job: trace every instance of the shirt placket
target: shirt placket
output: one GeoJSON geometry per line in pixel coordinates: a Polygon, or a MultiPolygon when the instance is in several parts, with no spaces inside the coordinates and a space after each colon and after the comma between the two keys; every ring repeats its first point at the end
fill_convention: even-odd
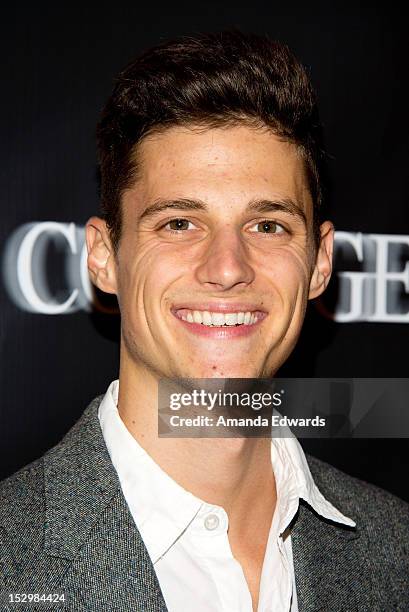
{"type": "Polygon", "coordinates": [[[252,600],[241,565],[233,556],[228,537],[228,517],[223,508],[204,504],[195,519],[192,531],[192,541],[215,587],[219,600],[217,608],[221,612],[252,612],[252,600]]]}

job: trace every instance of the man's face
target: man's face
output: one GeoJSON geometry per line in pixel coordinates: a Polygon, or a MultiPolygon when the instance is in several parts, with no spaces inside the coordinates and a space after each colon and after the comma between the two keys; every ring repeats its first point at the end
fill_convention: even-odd
{"type": "Polygon", "coordinates": [[[318,283],[319,272],[313,275],[315,260],[312,237],[312,202],[308,189],[303,162],[294,145],[282,141],[270,132],[243,126],[198,131],[176,126],[144,140],[139,147],[140,176],[134,186],[123,194],[123,213],[122,234],[114,270],[115,284],[122,316],[122,340],[127,357],[139,368],[147,368],[157,376],[190,377],[248,377],[271,376],[283,363],[293,348],[300,332],[308,298],[317,296],[321,290],[311,286],[311,276],[318,283]]]}

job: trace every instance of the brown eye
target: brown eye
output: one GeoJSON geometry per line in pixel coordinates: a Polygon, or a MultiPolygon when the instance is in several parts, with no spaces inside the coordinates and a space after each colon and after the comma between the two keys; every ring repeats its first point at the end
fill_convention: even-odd
{"type": "Polygon", "coordinates": [[[185,219],[174,219],[170,221],[169,221],[167,225],[172,230],[176,230],[176,231],[189,229],[189,221],[185,219]]]}
{"type": "Polygon", "coordinates": [[[276,234],[281,233],[285,230],[280,225],[273,221],[267,220],[260,222],[254,226],[252,226],[258,228],[254,231],[261,233],[276,234]]]}

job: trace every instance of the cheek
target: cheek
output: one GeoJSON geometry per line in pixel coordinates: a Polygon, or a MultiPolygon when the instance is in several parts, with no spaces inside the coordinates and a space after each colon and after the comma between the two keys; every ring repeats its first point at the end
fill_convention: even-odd
{"type": "Polygon", "coordinates": [[[262,264],[264,273],[275,286],[279,292],[293,298],[300,294],[308,294],[309,278],[309,263],[304,249],[293,247],[281,247],[273,250],[271,254],[263,260],[262,264]]]}
{"type": "Polygon", "coordinates": [[[120,303],[123,310],[128,312],[133,311],[140,313],[144,312],[148,316],[150,311],[145,308],[147,303],[160,305],[162,296],[171,284],[181,277],[185,277],[192,269],[191,262],[187,261],[182,249],[175,249],[173,245],[161,244],[153,240],[147,240],[137,245],[133,243],[124,243],[121,248],[118,281],[118,290],[120,303]]]}

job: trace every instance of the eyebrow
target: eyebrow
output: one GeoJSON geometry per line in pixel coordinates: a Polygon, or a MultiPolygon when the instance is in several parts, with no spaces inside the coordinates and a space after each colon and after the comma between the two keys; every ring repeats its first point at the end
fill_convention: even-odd
{"type": "Polygon", "coordinates": [[[194,200],[183,198],[179,199],[169,200],[159,199],[150,205],[143,211],[139,217],[140,220],[154,216],[167,209],[188,210],[196,210],[207,211],[208,207],[202,200],[194,200]]]}
{"type": "Polygon", "coordinates": [[[253,212],[264,213],[275,212],[280,211],[291,215],[297,217],[307,226],[307,219],[305,213],[299,205],[290,198],[285,198],[277,200],[258,199],[250,201],[246,209],[253,212]]]}
{"type": "MultiPolygon", "coordinates": [[[[307,226],[306,215],[299,205],[289,198],[281,198],[277,200],[259,199],[254,199],[249,202],[246,208],[247,211],[260,213],[283,212],[299,218],[307,226]]],[[[200,200],[194,200],[187,198],[180,198],[170,200],[162,199],[158,199],[146,208],[139,217],[139,220],[150,218],[160,213],[165,210],[176,210],[189,211],[196,210],[208,212],[209,208],[207,204],[200,200]]]]}

